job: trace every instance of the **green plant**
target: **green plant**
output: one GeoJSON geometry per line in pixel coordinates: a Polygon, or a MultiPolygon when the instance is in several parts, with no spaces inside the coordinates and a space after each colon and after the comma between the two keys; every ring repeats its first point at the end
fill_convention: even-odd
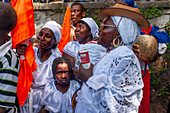
{"type": "Polygon", "coordinates": [[[159,90],[159,92],[158,96],[170,95],[169,89],[170,87],[170,81],[168,81],[166,85],[159,90]]]}
{"type": "MultiPolygon", "coordinates": [[[[99,28],[101,22],[102,22],[97,16],[97,14],[102,10],[100,9],[95,9],[94,12],[93,17],[91,14],[91,16],[97,24],[99,28]]],[[[88,7],[85,7],[86,13],[85,17],[89,17],[89,13],[90,11],[88,7]]]]}
{"type": "Polygon", "coordinates": [[[170,22],[168,22],[165,27],[165,31],[169,34],[170,37],[170,22]]]}
{"type": "Polygon", "coordinates": [[[160,8],[157,6],[150,8],[140,8],[140,10],[141,14],[145,16],[147,18],[154,18],[161,15],[162,13],[162,9],[164,8],[160,8]]]}
{"type": "Polygon", "coordinates": [[[89,8],[87,7],[85,7],[86,14],[85,17],[89,17],[89,13],[88,15],[89,11],[89,8]]]}
{"type": "Polygon", "coordinates": [[[100,23],[102,22],[97,16],[97,15],[101,10],[102,9],[97,9],[93,12],[95,13],[93,17],[93,18],[99,27],[100,27],[100,23]]]}
{"type": "Polygon", "coordinates": [[[156,88],[156,84],[157,86],[160,82],[159,79],[158,79],[155,77],[154,76],[155,73],[153,72],[151,73],[150,74],[150,82],[151,86],[150,84],[151,88],[151,89],[155,89],[156,88]]]}

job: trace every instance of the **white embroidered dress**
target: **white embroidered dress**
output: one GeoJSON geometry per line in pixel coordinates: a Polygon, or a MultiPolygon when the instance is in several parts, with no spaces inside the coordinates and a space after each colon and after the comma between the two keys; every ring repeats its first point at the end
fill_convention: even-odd
{"type": "Polygon", "coordinates": [[[81,89],[78,93],[78,97],[76,98],[78,102],[76,108],[75,113],[137,113],[141,100],[143,96],[142,87],[143,89],[143,83],[141,73],[141,69],[140,64],[137,58],[131,49],[130,49],[126,46],[121,46],[117,48],[108,53],[100,59],[98,63],[94,66],[93,71],[93,76],[89,78],[87,82],[83,84],[82,88],[81,89]]]}

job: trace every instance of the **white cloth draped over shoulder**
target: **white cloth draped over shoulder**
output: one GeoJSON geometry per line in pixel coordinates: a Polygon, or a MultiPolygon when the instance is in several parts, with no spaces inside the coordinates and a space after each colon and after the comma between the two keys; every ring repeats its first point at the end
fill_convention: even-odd
{"type": "Polygon", "coordinates": [[[75,92],[80,86],[81,85],[77,82],[73,80],[70,80],[70,86],[67,92],[63,94],[62,92],[58,91],[55,85],[55,81],[52,81],[47,84],[44,89],[43,100],[44,106],[45,104],[45,109],[49,111],[51,113],[73,113],[72,106],[72,97],[75,92]]]}
{"type": "Polygon", "coordinates": [[[90,62],[94,65],[101,57],[101,55],[102,57],[105,52],[106,54],[106,48],[105,48],[102,46],[98,44],[94,43],[88,43],[86,44],[81,44],[80,49],[80,51],[84,50],[88,52],[90,60],[90,62]]]}
{"type": "Polygon", "coordinates": [[[70,43],[69,41],[62,51],[67,54],[73,57],[75,61],[75,68],[78,69],[79,67],[79,62],[78,58],[79,60],[79,55],[78,55],[80,48],[80,43],[79,45],[78,41],[71,41],[70,43]]]}
{"type": "Polygon", "coordinates": [[[103,54],[104,53],[106,52],[106,48],[105,48],[98,44],[94,43],[80,44],[76,41],[71,41],[73,42],[70,42],[64,47],[63,52],[64,52],[69,55],[73,57],[75,60],[75,68],[77,68],[78,70],[79,66],[79,65],[81,61],[79,54],[80,50],[86,50],[89,54],[90,61],[93,65],[100,59],[103,54]]]}

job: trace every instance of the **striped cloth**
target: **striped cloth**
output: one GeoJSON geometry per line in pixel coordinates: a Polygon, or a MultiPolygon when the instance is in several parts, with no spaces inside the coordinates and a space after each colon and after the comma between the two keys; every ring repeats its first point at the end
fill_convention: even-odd
{"type": "Polygon", "coordinates": [[[1,52],[0,59],[0,107],[4,107],[11,108],[14,106],[16,98],[17,85],[18,79],[19,65],[19,61],[16,55],[12,49],[9,49],[13,46],[9,43],[11,43],[11,40],[4,44],[5,45],[0,46],[0,54],[1,52]]]}

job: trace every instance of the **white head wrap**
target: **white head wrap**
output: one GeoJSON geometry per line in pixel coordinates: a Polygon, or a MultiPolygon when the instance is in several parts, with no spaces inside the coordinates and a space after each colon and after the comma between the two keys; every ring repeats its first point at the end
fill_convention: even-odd
{"type": "Polygon", "coordinates": [[[48,21],[40,30],[44,28],[49,28],[51,31],[52,29],[52,31],[54,34],[57,42],[59,42],[61,38],[61,29],[62,29],[61,25],[60,25],[54,21],[48,21]]]}
{"type": "Polygon", "coordinates": [[[139,28],[136,22],[128,18],[122,17],[122,20],[121,17],[119,16],[111,16],[111,18],[116,26],[118,25],[118,22],[119,24],[118,28],[118,31],[121,37],[122,41],[122,45],[128,45],[133,46],[131,45],[135,44],[138,39],[140,34],[139,29],[139,28]],[[119,21],[121,22],[119,23],[119,21]],[[121,21],[120,20],[121,19],[121,21]]]}
{"type": "Polygon", "coordinates": [[[88,24],[91,29],[91,31],[93,38],[95,37],[99,37],[98,34],[98,27],[95,21],[91,18],[82,18],[81,20],[85,22],[86,22],[87,26],[88,24]]]}

